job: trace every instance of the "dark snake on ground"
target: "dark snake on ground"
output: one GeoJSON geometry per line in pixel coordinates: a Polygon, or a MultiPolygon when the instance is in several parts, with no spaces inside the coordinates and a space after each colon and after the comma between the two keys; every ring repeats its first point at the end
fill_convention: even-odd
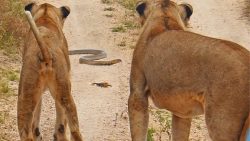
{"type": "Polygon", "coordinates": [[[116,59],[105,61],[96,61],[102,59],[107,58],[107,54],[103,50],[87,49],[82,49],[80,50],[69,50],[69,55],[85,54],[89,54],[91,55],[86,55],[82,56],[79,58],[79,62],[80,64],[97,65],[111,65],[121,62],[121,59],[116,59]]]}

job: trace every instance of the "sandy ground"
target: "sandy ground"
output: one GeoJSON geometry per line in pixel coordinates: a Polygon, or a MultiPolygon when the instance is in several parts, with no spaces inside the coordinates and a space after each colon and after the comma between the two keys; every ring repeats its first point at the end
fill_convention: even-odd
{"type": "MultiPolygon", "coordinates": [[[[72,1],[64,0],[46,0],[46,1],[58,6],[67,5],[71,7],[71,13],[66,21],[64,31],[69,44],[70,49],[80,49],[84,48],[99,49],[105,50],[111,59],[118,58],[122,59],[122,63],[111,66],[97,66],[79,65],[78,60],[79,56],[71,56],[72,76],[72,91],[77,107],[81,130],[83,136],[86,141],[125,141],[130,140],[129,130],[129,126],[127,111],[127,102],[129,91],[129,81],[130,65],[133,49],[122,49],[118,47],[115,41],[122,38],[123,34],[113,34],[110,29],[114,26],[114,21],[104,16],[104,9],[106,5],[102,4],[100,0],[76,0],[72,1]],[[100,88],[90,84],[94,82],[104,82],[108,82],[113,87],[105,88],[100,88]]],[[[194,9],[194,13],[190,22],[190,30],[199,33],[213,37],[230,40],[238,43],[244,46],[250,50],[250,27],[246,20],[242,17],[242,12],[243,0],[205,0],[201,1],[193,0],[184,0],[190,3],[194,9]]],[[[41,123],[42,133],[45,141],[53,140],[52,136],[55,119],[55,112],[54,103],[50,95],[46,93],[43,100],[43,106],[41,123]]],[[[201,129],[197,130],[195,126],[192,127],[191,136],[191,141],[209,141],[208,136],[202,116],[200,121],[194,121],[193,125],[199,124],[201,129]]],[[[16,118],[14,106],[12,117],[16,118]]],[[[16,140],[17,133],[14,133],[13,140],[16,140]]],[[[45,2],[45,0],[39,2],[45,2]]]]}
{"type": "MultiPolygon", "coordinates": [[[[65,33],[69,43],[70,49],[80,49],[84,48],[101,49],[106,51],[109,59],[117,58],[121,58],[123,62],[119,64],[107,67],[103,66],[96,66],[82,65],[78,63],[79,56],[71,56],[72,76],[72,91],[77,107],[81,130],[85,140],[90,141],[108,140],[106,141],[128,140],[129,136],[128,121],[125,114],[121,117],[124,110],[126,113],[126,107],[128,92],[128,78],[131,54],[132,50],[122,51],[114,43],[115,37],[110,30],[113,26],[110,20],[104,16],[104,11],[105,5],[101,4],[100,0],[85,1],[79,0],[75,0],[71,2],[61,2],[61,4],[69,5],[71,8],[71,14],[65,24],[65,33]],[[100,88],[90,84],[94,82],[103,82],[105,81],[113,86],[109,88],[100,88]]],[[[50,96],[45,96],[46,102],[50,108],[44,109],[42,122],[44,138],[45,141],[52,139],[53,125],[55,120],[54,103],[50,96]]]]}

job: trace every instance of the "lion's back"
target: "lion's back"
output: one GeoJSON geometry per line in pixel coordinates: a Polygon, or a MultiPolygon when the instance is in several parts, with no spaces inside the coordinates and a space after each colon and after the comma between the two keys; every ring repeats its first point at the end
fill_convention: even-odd
{"type": "Polygon", "coordinates": [[[148,82],[152,84],[159,83],[158,80],[164,80],[165,86],[167,88],[173,86],[187,86],[194,85],[205,88],[211,83],[221,85],[229,85],[233,87],[231,88],[238,87],[244,89],[244,91],[247,91],[248,79],[250,75],[249,55],[249,51],[239,45],[238,44],[223,40],[211,38],[193,33],[189,32],[181,31],[167,31],[156,37],[150,42],[146,48],[145,57],[143,60],[145,74],[148,80],[152,82],[148,82]]]}

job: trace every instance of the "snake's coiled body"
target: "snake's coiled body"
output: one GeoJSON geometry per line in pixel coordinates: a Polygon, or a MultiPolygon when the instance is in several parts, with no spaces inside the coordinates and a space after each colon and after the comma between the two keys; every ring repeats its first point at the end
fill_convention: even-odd
{"type": "Polygon", "coordinates": [[[80,64],[97,65],[111,65],[121,62],[121,59],[117,59],[106,61],[98,61],[96,60],[102,59],[107,57],[107,55],[104,51],[100,50],[90,49],[84,49],[80,50],[71,50],[69,51],[69,55],[84,54],[92,54],[90,55],[81,56],[80,58],[79,61],[80,64]]]}

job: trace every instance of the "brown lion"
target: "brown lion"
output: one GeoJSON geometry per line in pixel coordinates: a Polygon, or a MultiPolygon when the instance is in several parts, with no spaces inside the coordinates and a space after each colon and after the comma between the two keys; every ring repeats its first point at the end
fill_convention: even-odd
{"type": "Polygon", "coordinates": [[[54,137],[54,141],[67,141],[66,132],[67,123],[71,134],[71,138],[75,141],[83,141],[80,133],[77,113],[75,104],[71,95],[70,68],[70,63],[68,53],[68,45],[62,30],[64,22],[71,10],[67,7],[57,8],[49,4],[36,5],[34,2],[26,6],[24,10],[30,11],[34,19],[28,15],[31,28],[27,36],[26,44],[24,48],[22,69],[20,79],[18,97],[18,128],[21,140],[22,141],[38,141],[42,140],[39,128],[39,124],[41,108],[42,95],[45,89],[49,89],[55,101],[56,109],[56,121],[54,137]]]}
{"type": "Polygon", "coordinates": [[[186,31],[186,24],[193,12],[191,5],[187,4],[178,5],[174,2],[167,0],[150,0],[139,3],[136,9],[140,16],[143,27],[142,31],[133,54],[130,82],[130,94],[128,104],[131,134],[133,141],[145,141],[146,139],[149,118],[148,107],[149,96],[157,107],[168,110],[172,112],[172,141],[188,141],[192,117],[205,113],[205,120],[210,136],[213,141],[239,141],[241,136],[244,124],[248,116],[249,111],[250,77],[250,52],[243,47],[235,43],[229,41],[212,38],[186,31]]]}

